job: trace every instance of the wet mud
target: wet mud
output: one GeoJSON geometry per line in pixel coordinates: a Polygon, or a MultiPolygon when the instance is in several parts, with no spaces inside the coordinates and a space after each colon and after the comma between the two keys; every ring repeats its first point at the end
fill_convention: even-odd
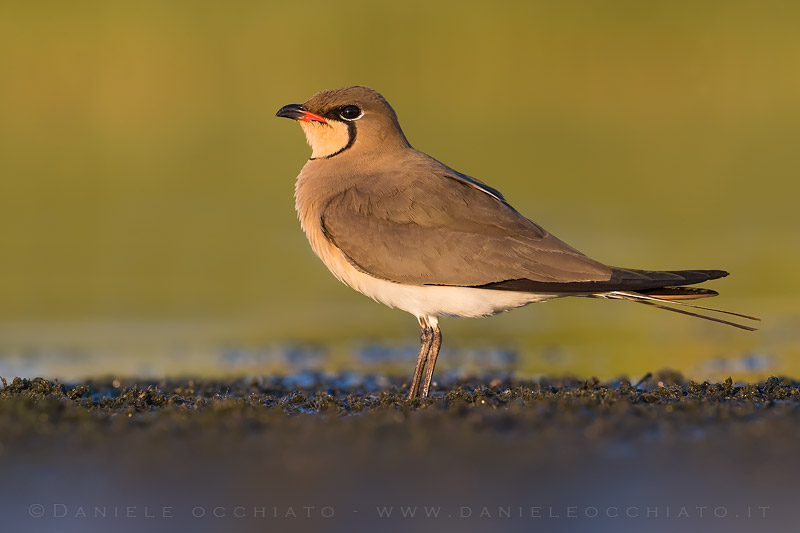
{"type": "Polygon", "coordinates": [[[578,526],[601,530],[751,530],[756,527],[782,527],[797,520],[800,429],[800,382],[774,377],[758,383],[698,383],[666,370],[638,382],[571,379],[518,380],[489,376],[437,384],[430,399],[406,400],[407,383],[383,376],[302,374],[220,381],[186,379],[165,381],[95,380],[78,383],[61,383],[44,379],[6,380],[0,393],[0,463],[4,481],[0,488],[3,519],[18,530],[33,528],[93,531],[182,530],[352,530],[367,527],[393,530],[572,530],[578,526]]]}

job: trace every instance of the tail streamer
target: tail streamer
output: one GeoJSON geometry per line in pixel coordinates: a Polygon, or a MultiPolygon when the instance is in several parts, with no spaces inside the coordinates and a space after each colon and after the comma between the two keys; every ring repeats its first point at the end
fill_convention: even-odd
{"type": "Polygon", "coordinates": [[[734,316],[755,321],[760,321],[760,318],[733,312],[685,303],[685,302],[659,298],[634,292],[620,291],[613,291],[601,296],[614,299],[623,299],[633,301],[658,308],[728,325],[748,331],[756,331],[757,328],[752,327],[715,317],[693,312],[683,309],[672,307],[669,305],[676,305],[734,316]]]}

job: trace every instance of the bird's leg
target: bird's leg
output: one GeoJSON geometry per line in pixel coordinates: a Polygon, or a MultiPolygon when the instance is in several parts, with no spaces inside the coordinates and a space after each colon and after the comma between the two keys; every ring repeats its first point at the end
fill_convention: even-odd
{"type": "Polygon", "coordinates": [[[432,341],[428,353],[426,367],[426,373],[421,392],[420,398],[426,398],[428,394],[437,358],[442,342],[442,336],[437,317],[428,317],[429,322],[432,330],[432,341]]]}
{"type": "Polygon", "coordinates": [[[421,337],[420,335],[421,346],[408,397],[410,399],[417,397],[419,392],[425,365],[431,346],[433,339],[433,328],[429,325],[427,317],[418,317],[421,328],[421,337]]]}

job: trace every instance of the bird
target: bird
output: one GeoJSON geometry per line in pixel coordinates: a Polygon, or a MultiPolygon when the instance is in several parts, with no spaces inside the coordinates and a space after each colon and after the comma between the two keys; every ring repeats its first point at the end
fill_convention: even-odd
{"type": "Polygon", "coordinates": [[[752,331],[756,328],[697,312],[710,310],[751,320],[759,318],[685,303],[689,300],[718,295],[717,291],[689,286],[729,275],[725,270],[694,270],[656,271],[608,266],[581,253],[518,212],[498,190],[473,177],[460,173],[410,145],[389,102],[379,93],[362,85],[318,92],[302,104],[284,105],[275,115],[299,122],[312,152],[295,181],[295,205],[300,223],[314,252],[338,280],[382,304],[411,313],[419,321],[421,346],[407,398],[427,398],[442,340],[440,317],[485,317],[541,301],[570,296],[628,300],[752,331]]]}

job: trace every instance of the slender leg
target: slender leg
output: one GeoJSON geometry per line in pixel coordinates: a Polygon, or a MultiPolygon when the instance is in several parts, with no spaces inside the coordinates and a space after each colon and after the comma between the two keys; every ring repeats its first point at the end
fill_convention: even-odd
{"type": "Polygon", "coordinates": [[[442,336],[437,317],[428,317],[432,333],[432,341],[428,352],[425,377],[420,395],[420,398],[427,398],[437,358],[442,342],[442,336]]]}
{"type": "Polygon", "coordinates": [[[408,397],[410,399],[417,397],[419,392],[425,365],[431,346],[433,339],[433,328],[429,325],[427,317],[418,317],[421,328],[421,346],[408,397]]]}

